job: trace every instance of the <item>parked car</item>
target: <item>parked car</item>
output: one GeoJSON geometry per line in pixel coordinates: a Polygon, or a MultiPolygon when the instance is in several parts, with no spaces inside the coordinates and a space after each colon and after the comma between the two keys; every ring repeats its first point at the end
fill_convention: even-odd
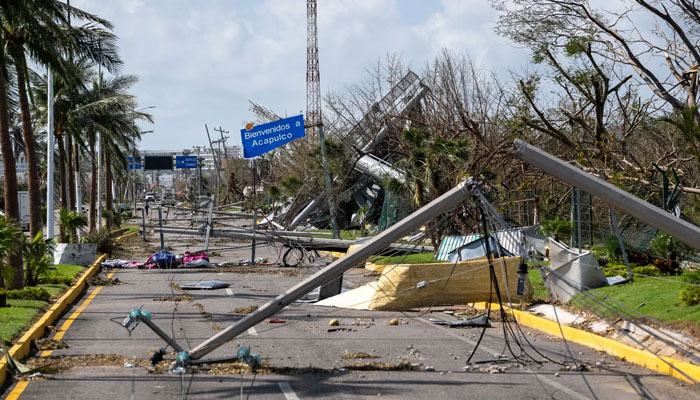
{"type": "Polygon", "coordinates": [[[152,193],[147,193],[144,199],[147,202],[151,201],[155,201],[155,195],[152,193]]]}

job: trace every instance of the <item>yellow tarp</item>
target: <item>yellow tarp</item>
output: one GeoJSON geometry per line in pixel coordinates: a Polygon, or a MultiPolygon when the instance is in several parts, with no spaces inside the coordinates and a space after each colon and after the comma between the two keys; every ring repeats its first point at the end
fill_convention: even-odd
{"type": "MultiPolygon", "coordinates": [[[[316,303],[317,305],[356,309],[379,310],[398,310],[411,308],[444,305],[462,304],[485,301],[496,301],[496,294],[490,300],[490,278],[487,258],[456,263],[408,264],[391,265],[384,269],[379,280],[316,303]],[[421,289],[416,288],[419,282],[427,282],[426,286],[421,289]]],[[[518,267],[521,261],[521,257],[511,257],[494,260],[494,267],[503,301],[508,302],[507,290],[513,303],[532,296],[532,288],[526,276],[526,290],[524,296],[517,296],[518,267]],[[507,285],[503,276],[507,274],[507,285]]]]}

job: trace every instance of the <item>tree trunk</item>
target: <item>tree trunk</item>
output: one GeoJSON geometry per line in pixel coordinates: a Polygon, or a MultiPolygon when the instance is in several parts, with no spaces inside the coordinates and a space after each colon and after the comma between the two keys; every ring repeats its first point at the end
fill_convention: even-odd
{"type": "MultiPolygon", "coordinates": [[[[9,131],[8,102],[7,94],[8,89],[4,74],[0,73],[0,150],[2,154],[4,173],[4,181],[5,217],[10,220],[19,221],[19,216],[18,191],[15,160],[9,131]]],[[[13,289],[22,289],[24,286],[24,276],[21,251],[18,251],[8,256],[7,262],[13,270],[14,276],[10,288],[13,289]]],[[[5,55],[0,54],[3,60],[5,55]]]]}
{"type": "Polygon", "coordinates": [[[98,173],[96,160],[95,139],[95,133],[93,129],[88,132],[88,136],[91,159],[91,169],[90,192],[89,217],[89,232],[93,233],[96,228],[96,215],[97,193],[97,187],[98,173]]]}
{"type": "Polygon", "coordinates": [[[105,225],[108,232],[112,229],[112,221],[111,214],[113,209],[112,180],[112,171],[111,160],[109,148],[107,145],[103,146],[104,150],[105,172],[105,193],[106,197],[105,204],[105,209],[107,210],[106,225],[105,225]]]}
{"type": "MultiPolygon", "coordinates": [[[[68,211],[67,185],[66,169],[66,155],[63,138],[64,134],[57,134],[56,136],[59,152],[59,162],[60,184],[60,192],[61,208],[68,211]]],[[[65,238],[65,228],[63,224],[59,224],[60,234],[60,238],[65,238]]]]}
{"type": "Polygon", "coordinates": [[[67,183],[68,195],[68,210],[71,211],[75,210],[75,202],[76,198],[75,185],[75,176],[73,168],[73,141],[72,134],[66,130],[66,141],[67,163],[67,167],[68,171],[67,175],[68,179],[67,183]]]}
{"type": "Polygon", "coordinates": [[[20,48],[15,51],[15,68],[17,76],[18,96],[19,104],[21,115],[21,121],[27,161],[27,181],[28,179],[30,237],[33,238],[42,230],[43,226],[41,215],[41,197],[39,177],[39,165],[36,153],[34,136],[26,87],[24,49],[20,48]]]}

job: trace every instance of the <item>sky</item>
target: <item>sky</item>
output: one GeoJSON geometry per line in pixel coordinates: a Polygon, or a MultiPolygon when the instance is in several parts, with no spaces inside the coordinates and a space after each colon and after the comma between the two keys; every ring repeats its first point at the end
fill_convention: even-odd
{"type": "MultiPolygon", "coordinates": [[[[113,22],[125,65],[121,72],[136,75],[141,79],[131,92],[138,97],[139,107],[148,107],[155,120],[154,125],[142,127],[153,132],[144,135],[140,148],[145,150],[180,149],[207,144],[205,122],[210,128],[221,127],[230,132],[229,144],[240,144],[240,129],[256,117],[249,111],[250,99],[284,116],[306,112],[306,0],[72,0],[70,4],[113,22]]],[[[400,54],[403,63],[417,72],[443,48],[474,58],[478,64],[490,69],[516,68],[528,60],[527,52],[499,37],[492,31],[498,15],[487,0],[318,0],[318,31],[321,87],[322,93],[338,91],[365,78],[367,67],[390,54],[400,54]]]]}

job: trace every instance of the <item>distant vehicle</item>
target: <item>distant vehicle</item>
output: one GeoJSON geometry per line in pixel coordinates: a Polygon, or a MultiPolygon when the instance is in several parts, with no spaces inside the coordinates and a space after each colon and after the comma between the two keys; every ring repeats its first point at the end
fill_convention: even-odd
{"type": "Polygon", "coordinates": [[[114,207],[120,212],[129,211],[131,210],[131,206],[127,203],[116,203],[114,207]]]}
{"type": "Polygon", "coordinates": [[[155,195],[152,193],[147,193],[144,199],[147,202],[151,201],[155,201],[155,195]]]}
{"type": "Polygon", "coordinates": [[[175,199],[172,193],[166,193],[163,195],[163,199],[161,202],[162,205],[166,205],[173,206],[176,204],[175,199]]]}

